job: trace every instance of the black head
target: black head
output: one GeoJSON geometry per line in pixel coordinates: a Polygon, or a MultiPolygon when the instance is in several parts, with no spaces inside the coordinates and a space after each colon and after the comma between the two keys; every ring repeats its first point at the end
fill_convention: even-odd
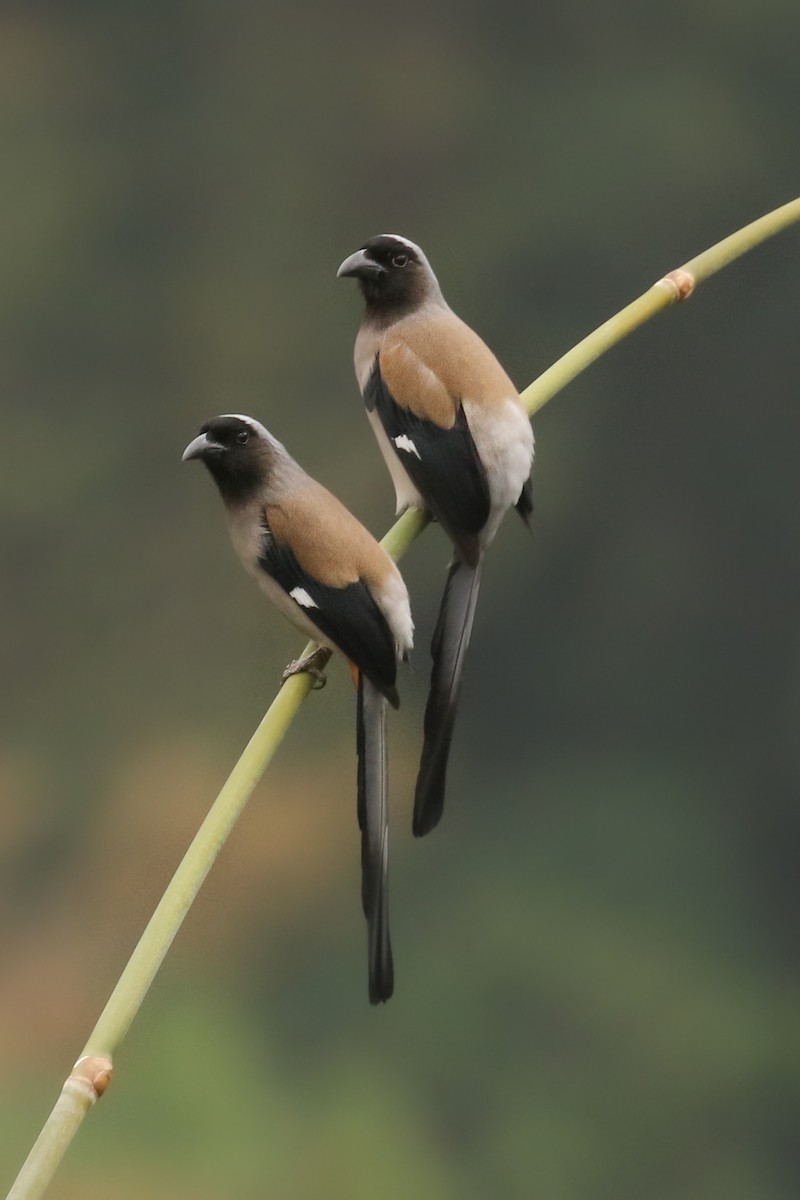
{"type": "Polygon", "coordinates": [[[417,245],[398,235],[384,234],[371,239],[341,264],[336,277],[352,277],[358,280],[369,308],[393,310],[412,310],[430,297],[440,294],[437,280],[424,253],[417,245]]]}
{"type": "Polygon", "coordinates": [[[246,500],[265,480],[269,465],[270,449],[275,443],[263,425],[252,418],[236,415],[222,415],[214,418],[204,424],[198,435],[186,448],[182,457],[183,462],[198,459],[205,463],[225,499],[232,502],[246,500]]]}

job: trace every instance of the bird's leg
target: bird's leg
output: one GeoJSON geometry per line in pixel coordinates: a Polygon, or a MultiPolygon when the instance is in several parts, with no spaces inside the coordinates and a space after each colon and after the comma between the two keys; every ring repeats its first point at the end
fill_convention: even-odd
{"type": "Polygon", "coordinates": [[[285,683],[290,677],[297,674],[306,673],[312,676],[315,682],[312,686],[314,690],[319,690],[325,686],[327,679],[323,669],[329,660],[331,652],[325,647],[318,647],[313,653],[304,657],[294,660],[288,664],[281,676],[281,683],[285,683]]]}

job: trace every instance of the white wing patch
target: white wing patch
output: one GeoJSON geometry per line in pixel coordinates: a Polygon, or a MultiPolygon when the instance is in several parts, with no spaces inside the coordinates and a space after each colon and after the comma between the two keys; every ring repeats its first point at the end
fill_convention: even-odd
{"type": "Polygon", "coordinates": [[[319,607],[306,590],[299,586],[297,586],[289,592],[290,597],[296,601],[300,605],[305,608],[317,608],[319,607]]]}
{"type": "Polygon", "coordinates": [[[421,462],[421,457],[412,439],[406,435],[400,435],[392,439],[397,449],[415,455],[421,462]]]}

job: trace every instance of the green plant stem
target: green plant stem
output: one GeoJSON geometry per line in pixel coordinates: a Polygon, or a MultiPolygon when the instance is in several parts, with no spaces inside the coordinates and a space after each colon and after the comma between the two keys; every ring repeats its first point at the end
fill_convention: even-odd
{"type": "MultiPolygon", "coordinates": [[[[296,675],[282,687],[241,756],[199,830],[156,909],[87,1042],[83,1052],[9,1194],[7,1200],[35,1200],[42,1195],[84,1117],[103,1090],[110,1074],[112,1056],[127,1032],[195,896],[256,785],[311,690],[312,681],[309,675],[296,675]],[[87,1055],[105,1071],[104,1083],[96,1087],[79,1065],[87,1055]]],[[[655,283],[645,293],[583,339],[520,394],[531,416],[589,365],[661,310],[689,296],[699,283],[758,244],[800,219],[800,199],[796,199],[742,228],[655,283]]],[[[410,511],[401,516],[383,539],[383,544],[395,560],[400,558],[430,520],[425,513],[410,511]]],[[[304,654],[316,648],[310,643],[304,654]]]]}
{"type": "Polygon", "coordinates": [[[679,268],[660,279],[639,297],[591,333],[563,356],[522,392],[521,398],[531,416],[604,353],[664,308],[689,296],[694,287],[757,245],[800,220],[800,197],[756,220],[714,245],[679,268]],[[682,295],[677,284],[671,281],[676,277],[686,277],[693,282],[687,296],[682,295]]]}
{"type": "MultiPolygon", "coordinates": [[[[284,737],[314,682],[309,674],[292,675],[281,688],[240,757],[183,858],[129,960],[77,1062],[95,1056],[109,1061],[125,1036],[187,912],[253,790],[284,737]]],[[[79,1126],[98,1096],[91,1087],[86,1087],[79,1070],[74,1070],[65,1084],[54,1109],[9,1194],[8,1200],[33,1200],[41,1196],[79,1126]]],[[[309,653],[316,647],[311,642],[304,653],[309,653]]]]}
{"type": "MultiPolygon", "coordinates": [[[[82,1052],[82,1056],[111,1055],[125,1036],[177,932],[210,868],[213,864],[258,781],[277,750],[300,707],[312,689],[313,680],[310,674],[299,674],[290,677],[280,690],[243,752],[194,838],[152,916],[82,1052]]],[[[304,655],[316,649],[314,643],[308,643],[304,655]]]]}

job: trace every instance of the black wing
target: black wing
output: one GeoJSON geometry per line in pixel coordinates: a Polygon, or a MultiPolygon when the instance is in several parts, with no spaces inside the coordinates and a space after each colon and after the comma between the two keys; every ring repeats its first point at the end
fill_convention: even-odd
{"type": "Polygon", "coordinates": [[[309,576],[302,568],[290,547],[277,541],[266,527],[264,545],[259,560],[260,567],[274,579],[300,609],[340,651],[358,667],[395,708],[399,703],[395,682],[397,661],[394,638],[384,616],[363,579],[339,589],[323,584],[309,576]],[[296,588],[302,589],[314,601],[315,608],[299,604],[290,594],[296,588]]]}
{"type": "Polygon", "coordinates": [[[529,528],[534,511],[532,480],[530,475],[523,485],[521,493],[515,505],[516,510],[529,528]]]}
{"type": "Polygon", "coordinates": [[[462,559],[474,567],[479,557],[479,534],[490,516],[490,498],[487,476],[471,435],[463,408],[459,405],[455,423],[450,429],[444,429],[408,411],[394,400],[381,374],[377,357],[364,391],[365,404],[370,411],[375,410],[404,468],[431,511],[454,542],[462,559]]]}

